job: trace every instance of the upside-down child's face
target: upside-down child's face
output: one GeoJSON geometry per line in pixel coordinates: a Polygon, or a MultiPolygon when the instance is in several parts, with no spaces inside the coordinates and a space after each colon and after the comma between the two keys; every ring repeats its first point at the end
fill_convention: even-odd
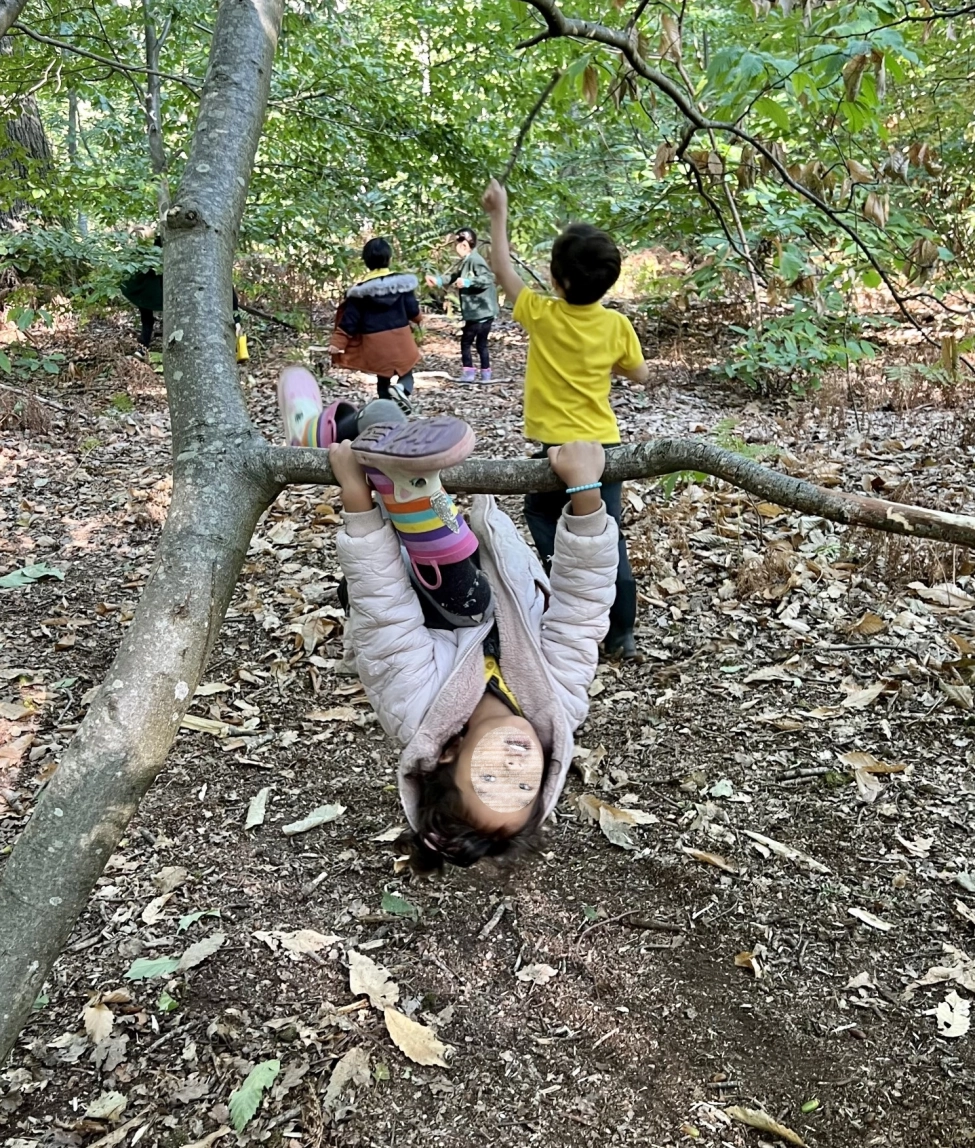
{"type": "Polygon", "coordinates": [[[508,830],[512,833],[523,827],[530,817],[541,789],[544,769],[544,754],[535,730],[528,721],[512,714],[486,718],[469,727],[460,744],[453,777],[463,797],[465,808],[472,822],[486,831],[508,830]]]}

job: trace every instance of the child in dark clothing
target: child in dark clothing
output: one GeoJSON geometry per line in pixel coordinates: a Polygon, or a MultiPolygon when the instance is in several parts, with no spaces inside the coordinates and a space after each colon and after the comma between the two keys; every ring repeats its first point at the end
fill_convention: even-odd
{"type": "Polygon", "coordinates": [[[464,322],[461,338],[462,373],[460,381],[466,383],[492,383],[488,338],[493,323],[499,312],[494,275],[486,261],[476,250],[477,238],[474,231],[466,227],[459,230],[456,236],[456,251],[460,261],[444,276],[426,275],[426,281],[430,287],[449,287],[456,284],[460,295],[461,311],[464,322]],[[480,370],[474,368],[472,350],[476,346],[479,358],[480,370]]]}
{"type": "MultiPolygon", "coordinates": [[[[155,314],[163,311],[163,275],[152,268],[134,274],[120,284],[120,291],[127,300],[140,311],[140,333],[138,341],[143,348],[148,348],[152,342],[155,326],[155,314]]],[[[232,288],[232,301],[233,315],[237,336],[237,361],[242,362],[247,360],[246,339],[241,333],[241,321],[237,291],[232,288]]],[[[162,238],[157,234],[152,246],[162,247],[162,238]]]]}
{"type": "Polygon", "coordinates": [[[385,239],[376,237],[363,246],[362,257],[369,273],[349,290],[336,315],[336,324],[329,349],[335,366],[376,373],[378,398],[396,400],[408,414],[411,409],[408,398],[414,388],[413,369],[421,358],[410,324],[420,326],[421,316],[415,293],[418,281],[415,275],[390,272],[391,248],[385,239]]]}

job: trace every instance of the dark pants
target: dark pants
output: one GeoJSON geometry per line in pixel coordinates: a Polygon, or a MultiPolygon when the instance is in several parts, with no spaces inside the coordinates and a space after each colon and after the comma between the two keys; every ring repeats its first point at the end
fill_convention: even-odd
{"type": "MultiPolygon", "coordinates": [[[[152,341],[155,323],[155,314],[153,310],[140,307],[139,311],[141,327],[139,338],[139,343],[144,347],[148,348],[152,341]]],[[[240,321],[239,306],[239,300],[235,289],[233,289],[232,298],[232,303],[235,325],[239,325],[240,321]]],[[[411,389],[412,387],[412,375],[411,377],[411,389]]]]}
{"type": "Polygon", "coordinates": [[[148,348],[151,344],[154,331],[155,317],[153,310],[143,308],[139,308],[141,327],[139,338],[139,343],[144,347],[148,348]]]}
{"type": "MultiPolygon", "coordinates": [[[[426,628],[452,631],[481,624],[492,599],[492,592],[486,575],[480,570],[476,551],[473,556],[460,562],[439,567],[440,584],[435,590],[420,585],[413,569],[409,567],[410,582],[417,595],[423,614],[426,628]]],[[[349,601],[347,582],[343,576],[338,586],[337,593],[341,607],[348,613],[349,601]]],[[[436,571],[431,567],[419,566],[422,576],[429,583],[436,582],[436,571]]]]}
{"type": "MultiPolygon", "coordinates": [[[[379,398],[386,399],[390,399],[389,387],[393,376],[387,376],[377,375],[377,394],[379,398]]],[[[413,371],[411,370],[398,378],[398,382],[407,396],[411,395],[414,387],[414,380],[413,371]]]]}
{"type": "MultiPolygon", "coordinates": [[[[557,524],[569,497],[563,491],[527,494],[524,505],[524,512],[530,532],[545,569],[549,574],[554,551],[557,524]]],[[[628,557],[625,540],[621,528],[619,539],[619,563],[616,584],[616,597],[610,612],[610,624],[606,639],[606,649],[611,650],[620,645],[624,636],[633,632],[636,618],[636,585],[628,557]]],[[[621,525],[621,513],[622,483],[603,483],[601,494],[609,514],[621,525]]],[[[547,457],[544,450],[533,457],[547,457]]]]}
{"type": "Polygon", "coordinates": [[[472,347],[476,344],[481,369],[487,369],[491,366],[488,345],[488,337],[493,324],[493,317],[479,321],[469,320],[465,321],[461,336],[461,348],[462,366],[469,368],[473,367],[472,347]]]}

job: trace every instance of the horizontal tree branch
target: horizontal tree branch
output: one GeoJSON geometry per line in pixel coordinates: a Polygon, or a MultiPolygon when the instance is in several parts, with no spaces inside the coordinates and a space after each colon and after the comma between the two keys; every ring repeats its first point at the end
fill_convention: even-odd
{"type": "MultiPolygon", "coordinates": [[[[675,439],[660,439],[650,442],[608,449],[603,480],[611,482],[654,477],[684,471],[700,472],[717,477],[771,503],[839,523],[975,548],[975,517],[860,496],[826,488],[777,472],[727,449],[702,441],[675,439]]],[[[564,485],[552,472],[546,460],[523,459],[503,460],[473,458],[443,473],[445,485],[453,491],[471,493],[517,494],[564,489],[564,485]]],[[[335,484],[326,453],[322,450],[268,447],[264,458],[269,480],[279,488],[291,483],[335,484]]]]}

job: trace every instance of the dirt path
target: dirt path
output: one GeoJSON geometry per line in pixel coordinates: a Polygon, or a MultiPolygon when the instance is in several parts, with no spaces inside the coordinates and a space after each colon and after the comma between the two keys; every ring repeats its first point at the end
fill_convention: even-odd
{"type": "MultiPolygon", "coordinates": [[[[544,856],[520,872],[454,872],[435,884],[398,876],[385,838],[402,820],[395,793],[395,757],[356,684],[332,672],[340,647],[334,490],[294,489],[280,497],[256,536],[195,715],[118,851],[0,1081],[0,1125],[9,1146],[137,1144],[178,1148],[226,1128],[230,1095],[255,1065],[275,1059],[281,1068],[241,1141],[269,1144],[390,1146],[762,1144],[775,1137],[746,1128],[729,1109],[763,1109],[813,1147],[957,1145],[975,1140],[973,1035],[958,1035],[975,982],[975,851],[971,681],[975,638],[975,586],[961,554],[856,535],[710,485],[690,485],[669,502],[656,484],[631,484],[629,533],[640,583],[642,666],[601,667],[579,753],[544,856]],[[445,1066],[414,1064],[393,1045],[379,1011],[350,989],[347,952],[354,948],[386,968],[399,990],[398,1007],[451,1047],[445,1066]],[[177,957],[208,939],[184,964],[150,979],[125,979],[134,962],[177,957]],[[281,831],[323,804],[344,807],[337,820],[291,837],[281,831]],[[267,789],[264,823],[244,830],[251,799],[267,789]],[[326,1090],[338,1062],[352,1079],[335,1098],[326,1090]],[[132,1120],[120,1139],[98,1139],[132,1120]]],[[[117,328],[60,337],[76,376],[50,393],[73,413],[51,410],[46,432],[0,431],[0,573],[43,561],[64,574],[0,596],[0,851],[10,846],[105,670],[144,583],[169,496],[167,419],[159,376],[128,357],[117,328]]],[[[729,393],[697,369],[710,352],[704,339],[651,348],[654,385],[614,393],[625,437],[712,432],[730,417],[750,444],[777,443],[790,470],[815,479],[973,512],[972,439],[965,417],[938,407],[879,410],[890,394],[880,385],[864,394],[859,426],[844,400],[778,410],[729,393]]],[[[483,454],[521,455],[518,388],[462,389],[431,378],[417,386],[422,412],[454,411],[473,422],[483,454]]],[[[264,429],[276,435],[272,378],[293,349],[253,334],[249,403],[264,429]]],[[[433,320],[424,368],[454,368],[457,349],[449,322],[433,320]]],[[[501,325],[494,369],[520,376],[525,347],[512,327],[501,325]]],[[[339,393],[365,397],[366,381],[349,376],[339,393]]]]}

